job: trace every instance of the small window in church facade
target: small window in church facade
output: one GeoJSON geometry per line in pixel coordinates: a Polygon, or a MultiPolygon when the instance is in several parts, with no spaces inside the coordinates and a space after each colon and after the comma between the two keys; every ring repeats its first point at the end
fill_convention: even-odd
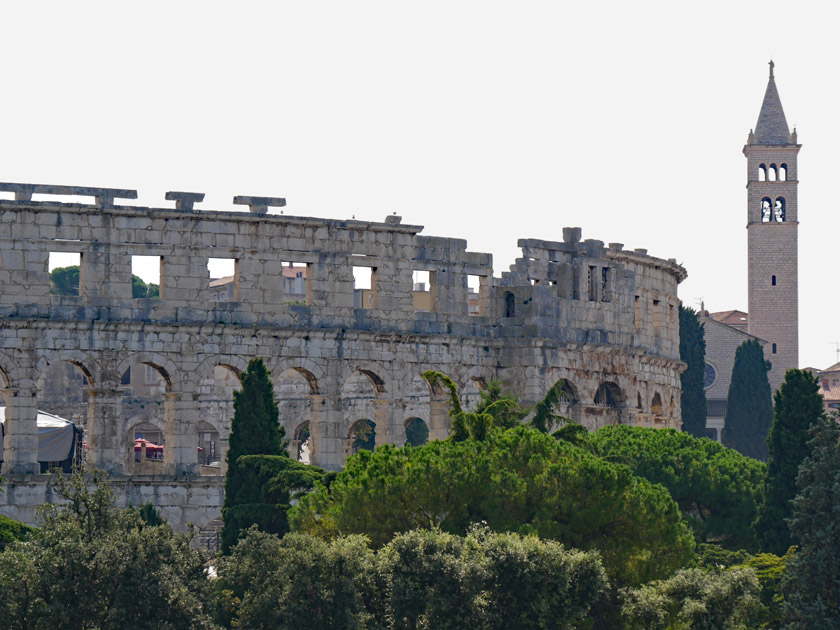
{"type": "Polygon", "coordinates": [[[786,164],[782,164],[779,169],[778,177],[779,181],[786,181],[787,171],[787,166],[786,164]]]}
{"type": "Polygon", "coordinates": [[[772,354],[776,354],[777,352],[777,345],[778,344],[774,343],[772,345],[772,354]]]}
{"type": "Polygon", "coordinates": [[[772,286],[776,286],[777,282],[776,275],[772,275],[771,280],[771,282],[772,286]]]}
{"type": "Polygon", "coordinates": [[[759,166],[758,173],[758,182],[762,182],[766,181],[767,175],[766,167],[763,163],[759,166]]]}

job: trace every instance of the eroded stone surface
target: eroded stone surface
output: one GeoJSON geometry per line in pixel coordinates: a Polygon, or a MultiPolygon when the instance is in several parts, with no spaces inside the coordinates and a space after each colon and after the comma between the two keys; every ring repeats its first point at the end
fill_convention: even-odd
{"type": "Polygon", "coordinates": [[[191,207],[198,194],[174,193],[180,209],[71,204],[24,199],[0,201],[0,379],[7,407],[3,472],[15,488],[0,497],[0,512],[31,522],[31,507],[50,494],[37,472],[35,416],[45,371],[58,362],[72,362],[86,377],[87,464],[114,472],[126,500],[148,495],[179,524],[215,517],[221,501],[220,481],[198,476],[199,423],[210,423],[225,441],[232,411],[229,399],[214,396],[214,374],[219,366],[241,372],[251,357],[263,357],[272,375],[291,451],[297,454],[302,427],[308,426],[311,463],[339,469],[352,448],[352,429],[363,419],[376,424],[375,444],[404,444],[406,423],[419,417],[429,426],[431,440],[448,435],[447,403],[442,392],[431,391],[419,375],[427,368],[442,371],[459,383],[467,404],[475,403],[480,387],[494,379],[532,405],[557,379],[568,379],[570,398],[565,413],[590,429],[616,423],[679,427],[680,403],[677,284],[686,276],[679,264],[582,237],[579,228],[564,228],[562,241],[520,239],[522,254],[501,278],[493,278],[491,254],[466,251],[466,240],[421,235],[421,226],[402,224],[396,215],[381,223],[261,214],[264,205],[280,199],[245,198],[255,212],[202,211],[191,207]],[[121,380],[129,367],[144,364],[161,376],[156,421],[165,437],[164,461],[153,483],[129,476],[137,418],[125,398],[121,380]],[[50,295],[49,252],[73,252],[81,254],[80,296],[50,295]],[[160,256],[160,299],[132,299],[131,256],[160,256]],[[207,267],[208,258],[235,259],[233,301],[213,302],[207,267]],[[305,266],[305,293],[283,293],[283,262],[305,266]],[[370,268],[371,289],[354,290],[353,267],[370,268]],[[428,285],[416,291],[415,271],[428,278],[428,285]],[[478,292],[468,291],[471,275],[478,292]]]}

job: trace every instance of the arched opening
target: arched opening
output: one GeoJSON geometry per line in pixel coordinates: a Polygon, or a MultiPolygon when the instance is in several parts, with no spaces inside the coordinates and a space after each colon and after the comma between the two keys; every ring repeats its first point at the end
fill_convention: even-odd
{"type": "MultiPolygon", "coordinates": [[[[286,433],[286,437],[289,441],[288,448],[291,457],[300,461],[298,438],[294,435],[305,423],[308,436],[303,441],[309,438],[309,424],[312,414],[312,386],[314,379],[309,372],[292,367],[285,370],[276,377],[274,384],[274,392],[278,407],[279,420],[286,433]]],[[[307,456],[312,450],[312,441],[307,443],[307,456]]]]}
{"type": "Polygon", "coordinates": [[[777,171],[776,166],[775,164],[771,164],[768,171],[768,181],[776,181],[777,177],[777,171]]]}
{"type": "Polygon", "coordinates": [[[785,213],[785,202],[784,198],[780,197],[776,199],[774,207],[774,220],[777,222],[783,222],[786,220],[785,213]]]}
{"type": "Polygon", "coordinates": [[[486,388],[486,382],[482,377],[474,378],[467,379],[463,387],[459,388],[463,409],[474,410],[480,402],[481,398],[481,392],[486,388]]]}
{"type": "Polygon", "coordinates": [[[604,382],[599,386],[593,401],[596,406],[615,408],[620,408],[623,402],[623,398],[621,390],[615,382],[604,382]]]}
{"type": "Polygon", "coordinates": [[[776,275],[772,275],[771,278],[771,285],[776,287],[777,281],[776,275]]]}
{"type": "Polygon", "coordinates": [[[674,396],[671,396],[669,406],[669,417],[673,419],[674,417],[675,419],[675,412],[676,408],[675,404],[675,400],[674,396]]]}
{"type": "Polygon", "coordinates": [[[777,345],[778,344],[774,343],[772,345],[772,354],[776,354],[777,352],[777,345]]]}
{"type": "Polygon", "coordinates": [[[636,405],[637,410],[642,410],[643,408],[642,398],[640,393],[638,391],[637,394],[637,407],[636,405]]]}
{"type": "Polygon", "coordinates": [[[778,176],[779,181],[786,181],[787,177],[787,166],[786,164],[782,164],[779,168],[779,178],[778,176]]]}
{"type": "Polygon", "coordinates": [[[366,450],[373,451],[376,443],[376,427],[375,423],[368,419],[362,419],[353,424],[348,435],[350,456],[362,450],[366,450]]]}
{"type": "MultiPolygon", "coordinates": [[[[359,418],[374,420],[364,420],[374,426],[377,418],[377,408],[376,401],[380,395],[380,390],[385,388],[382,379],[369,370],[355,370],[342,385],[341,392],[342,415],[346,426],[351,423],[354,428],[367,433],[365,427],[361,426],[359,418]]],[[[351,455],[359,449],[352,444],[360,445],[364,440],[359,436],[351,437],[347,454],[351,455]]],[[[375,435],[375,430],[370,430],[370,436],[375,435]]],[[[375,441],[370,443],[372,449],[375,441]]]]}
{"type": "Polygon", "coordinates": [[[146,421],[138,421],[136,417],[128,432],[129,439],[126,445],[127,456],[125,469],[127,474],[164,474],[164,459],[165,433],[161,425],[146,421]]]}
{"type": "Polygon", "coordinates": [[[421,418],[415,417],[407,420],[405,424],[406,442],[406,446],[418,447],[427,444],[429,439],[429,427],[421,418]]]}
{"type": "Polygon", "coordinates": [[[761,164],[758,169],[758,182],[762,182],[766,181],[767,177],[767,172],[765,164],[761,164]]]}
{"type": "Polygon", "coordinates": [[[300,424],[295,430],[293,434],[292,447],[292,456],[298,461],[306,464],[310,464],[310,442],[310,422],[307,421],[300,424]]]}
{"type": "MultiPolygon", "coordinates": [[[[37,407],[39,411],[54,416],[72,423],[74,438],[68,445],[67,457],[60,457],[63,453],[58,453],[53,449],[39,449],[39,458],[43,473],[57,467],[69,472],[73,465],[79,467],[84,464],[86,455],[86,432],[88,420],[89,389],[94,384],[90,372],[80,361],[58,360],[48,365],[40,375],[38,381],[37,407]],[[47,461],[43,459],[47,451],[54,458],[47,461]]],[[[43,440],[39,437],[39,445],[47,439],[45,434],[43,440]]],[[[39,426],[43,423],[39,417],[39,426]]]]}
{"type": "Polygon", "coordinates": [[[511,318],[515,317],[515,298],[512,292],[506,292],[504,296],[504,300],[505,304],[504,308],[505,318],[511,318]]]}
{"type": "Polygon", "coordinates": [[[201,420],[198,425],[198,458],[202,474],[208,474],[212,475],[221,473],[219,444],[220,434],[216,427],[208,422],[201,420]]]}
{"type": "Polygon", "coordinates": [[[772,221],[773,215],[773,211],[772,202],[770,198],[765,197],[761,201],[761,222],[768,222],[772,221]]]}
{"type": "Polygon", "coordinates": [[[663,413],[663,406],[661,398],[659,393],[655,393],[652,399],[651,404],[651,414],[655,416],[661,416],[663,413]]]}
{"type": "Polygon", "coordinates": [[[579,401],[576,389],[573,383],[567,379],[562,379],[562,383],[561,390],[563,398],[561,405],[569,406],[577,404],[579,401]]]}
{"type": "Polygon", "coordinates": [[[126,473],[131,474],[163,474],[166,437],[166,394],[172,390],[170,376],[164,368],[151,362],[139,362],[129,366],[123,374],[121,380],[122,399],[121,410],[123,417],[131,419],[131,428],[126,432],[124,448],[126,449],[126,473]],[[152,443],[145,450],[143,440],[152,443]]]}

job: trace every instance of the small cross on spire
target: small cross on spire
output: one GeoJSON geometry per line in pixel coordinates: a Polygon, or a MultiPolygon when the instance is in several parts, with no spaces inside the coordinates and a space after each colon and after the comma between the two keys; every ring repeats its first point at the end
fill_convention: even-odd
{"type": "Polygon", "coordinates": [[[769,63],[770,70],[769,72],[769,76],[771,79],[774,78],[774,62],[771,60],[769,63]]]}

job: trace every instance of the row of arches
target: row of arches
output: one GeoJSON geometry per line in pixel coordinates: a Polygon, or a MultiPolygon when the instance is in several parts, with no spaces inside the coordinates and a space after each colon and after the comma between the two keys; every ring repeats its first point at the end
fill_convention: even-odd
{"type": "MultiPolygon", "coordinates": [[[[240,388],[240,375],[246,361],[228,357],[209,357],[187,376],[165,356],[139,354],[117,362],[117,371],[98,369],[96,362],[83,356],[59,358],[43,366],[32,390],[31,410],[40,409],[68,418],[84,430],[81,454],[90,465],[128,474],[222,474],[233,409],[233,392],[240,388]]],[[[291,455],[328,468],[341,468],[346,457],[361,449],[386,443],[417,445],[449,435],[448,400],[445,392],[432,390],[421,375],[422,371],[391,373],[391,364],[348,364],[339,375],[329,373],[316,362],[302,358],[267,360],[274,390],[291,455]]],[[[564,401],[559,412],[590,428],[623,421],[642,409],[641,394],[635,411],[627,402],[626,394],[616,381],[605,380],[588,385],[582,393],[570,378],[563,380],[564,401]]],[[[470,369],[458,379],[463,408],[474,409],[490,379],[470,369]]],[[[0,386],[7,395],[16,384],[1,370],[0,386]]],[[[654,415],[663,414],[662,398],[657,393],[649,408],[654,415]]],[[[673,395],[668,415],[675,416],[673,395]]],[[[21,402],[16,397],[11,403],[18,408],[21,402]]]]}
{"type": "Polygon", "coordinates": [[[787,181],[787,164],[781,164],[778,168],[776,164],[770,164],[769,167],[764,164],[760,164],[758,170],[758,181],[762,182],[767,181],[787,181]]]}
{"type": "Polygon", "coordinates": [[[786,216],[785,199],[781,197],[776,198],[775,203],[770,197],[764,197],[761,201],[761,222],[785,222],[786,216]]]}

